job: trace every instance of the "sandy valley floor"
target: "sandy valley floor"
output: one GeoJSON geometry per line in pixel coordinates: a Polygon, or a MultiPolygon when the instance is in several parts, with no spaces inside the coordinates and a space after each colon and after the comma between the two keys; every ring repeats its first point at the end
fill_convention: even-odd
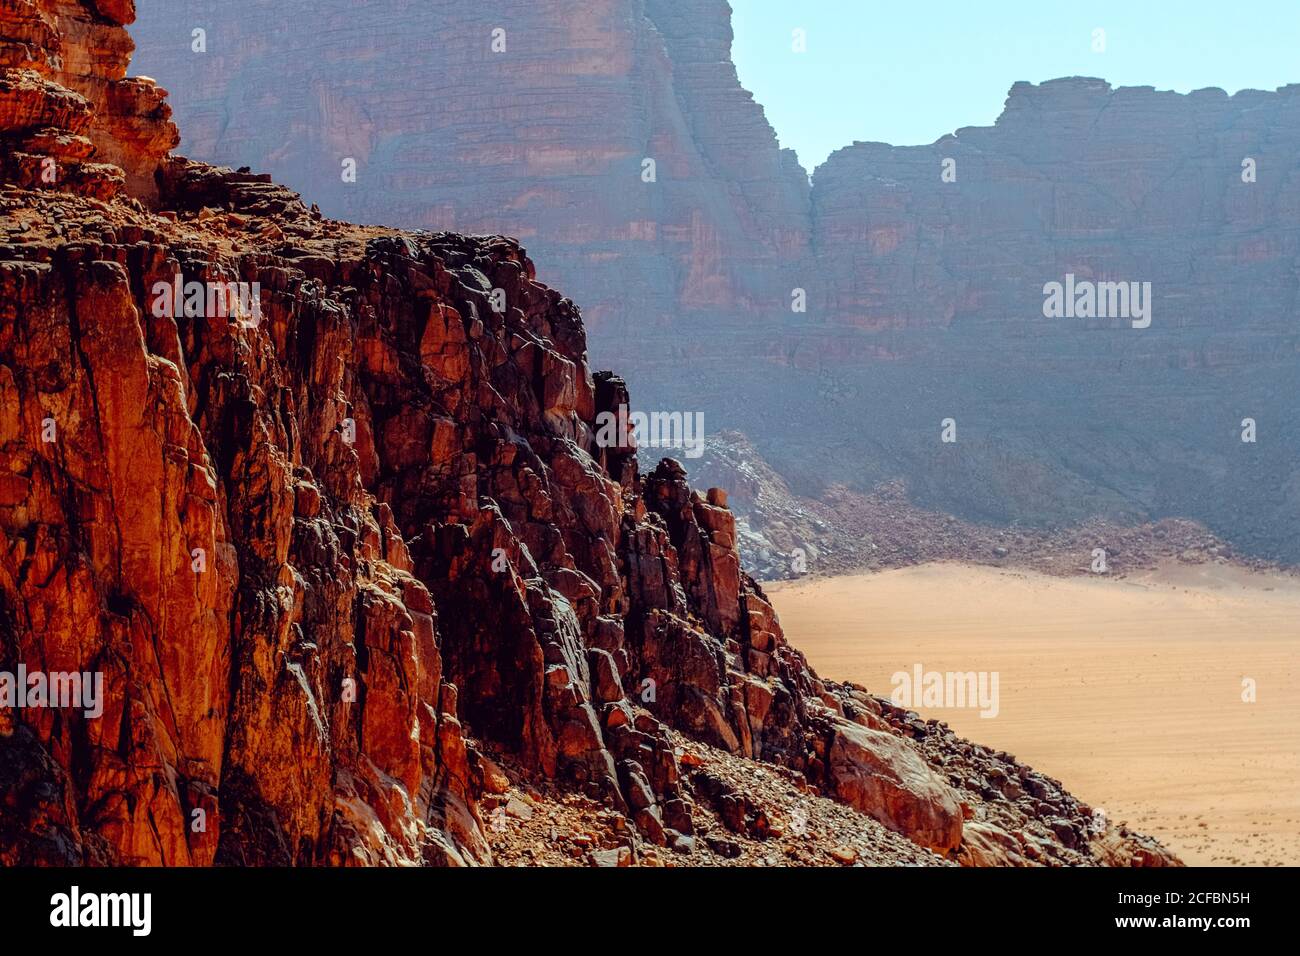
{"type": "Polygon", "coordinates": [[[824,677],[857,681],[880,695],[890,694],[892,674],[922,664],[927,671],[998,671],[1001,713],[986,720],[974,709],[919,709],[924,716],[945,720],[964,736],[1007,751],[1063,782],[1077,796],[1169,844],[1188,864],[1300,864],[1300,578],[1267,575],[1218,564],[1171,567],[1122,579],[1095,577],[1059,578],[1033,573],[942,563],[876,573],[766,586],[789,638],[824,677]],[[1257,702],[1243,703],[1242,680],[1256,681],[1257,702]]]}

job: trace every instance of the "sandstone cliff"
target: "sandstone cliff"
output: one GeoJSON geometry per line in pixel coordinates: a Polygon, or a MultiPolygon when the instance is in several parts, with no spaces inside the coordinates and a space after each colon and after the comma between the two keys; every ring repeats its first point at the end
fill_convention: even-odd
{"type": "Polygon", "coordinates": [[[981,519],[1057,523],[1101,515],[1132,520],[1171,516],[1196,519],[1246,552],[1293,562],[1300,560],[1300,529],[1294,521],[1300,486],[1294,450],[1300,437],[1292,399],[1300,370],[1300,341],[1293,318],[1300,277],[1300,182],[1294,157],[1300,146],[1300,85],[1272,92],[1203,90],[1185,96],[1143,87],[1115,89],[1100,79],[1075,78],[1014,86],[995,127],[963,129],[928,146],[902,148],[863,142],[837,151],[816,173],[813,194],[814,241],[827,321],[852,332],[853,348],[885,356],[912,378],[910,409],[848,365],[843,374],[884,417],[907,422],[897,439],[884,441],[917,498],[981,519]],[[1044,318],[1044,286],[1071,274],[1084,281],[1150,282],[1153,310],[1149,328],[1135,328],[1129,318],[1044,318]],[[970,429],[947,454],[936,454],[933,424],[950,415],[970,429]],[[1247,417],[1270,433],[1251,443],[1241,441],[1247,417]],[[948,159],[956,181],[940,177],[948,159]]]}
{"type": "Polygon", "coordinates": [[[1300,562],[1300,510],[1299,419],[1294,413],[1300,343],[1295,331],[1300,93],[1202,90],[1187,96],[1081,78],[1015,86],[995,127],[963,130],[923,148],[858,143],[838,151],[808,180],[739,83],[729,58],[729,10],[724,0],[609,0],[599,3],[386,3],[359,16],[346,0],[237,0],[212,24],[205,3],[150,4],[137,28],[146,71],[176,89],[188,153],[208,161],[262,165],[336,214],[362,221],[510,234],[524,238],[547,280],[584,303],[596,360],[618,365],[645,408],[705,409],[710,430],[741,431],[798,494],[817,499],[839,484],[862,494],[899,479],[915,504],[978,522],[1052,527],[1102,518],[1122,525],[1170,517],[1194,519],[1253,556],[1300,562]],[[1043,319],[1042,286],[1065,276],[1153,283],[1154,324],[1141,332],[1118,322],[1043,319]],[[958,443],[939,444],[939,422],[957,418],[958,443]],[[191,52],[190,30],[208,27],[208,53],[191,52]],[[1259,424],[1259,442],[1239,441],[1244,417],[1259,424]],[[657,183],[640,181],[642,159],[657,159],[657,183]],[[340,161],[359,161],[357,182],[341,182],[340,161]],[[792,312],[792,291],[806,291],[808,312],[792,312]],[[941,180],[942,160],[955,160],[955,181],[941,180]],[[493,53],[492,30],[505,29],[503,51],[493,53]],[[1255,182],[1241,181],[1245,159],[1255,162],[1255,182]]]}
{"type": "MultiPolygon", "coordinates": [[[[103,675],[102,714],[69,707],[0,707],[0,860],[6,864],[472,864],[495,860],[486,811],[520,786],[593,801],[624,842],[591,862],[649,859],[661,846],[695,863],[739,858],[750,842],[777,836],[758,772],[737,774],[733,761],[762,761],[809,798],[838,800],[846,817],[818,810],[817,823],[870,848],[868,862],[1140,864],[1173,862],[1158,844],[1099,819],[1057,784],[1008,756],[962,741],[860,689],[821,680],[784,638],[763,590],[740,569],[734,520],[722,491],[696,494],[668,459],[643,475],[631,446],[598,447],[594,422],[629,400],[623,380],[590,370],[577,306],[536,281],[532,262],[514,240],[352,226],[325,218],[268,178],[163,155],[175,133],[157,87],[125,80],[148,97],[111,93],[127,67],[130,0],[4,0],[0,3],[0,139],[30,157],[5,168],[0,236],[0,670],[103,675]],[[184,284],[256,283],[255,309],[159,296],[179,276],[184,284]],[[694,843],[697,825],[715,823],[737,837],[694,843]],[[29,176],[54,157],[55,176],[29,176]]],[[[537,801],[509,805],[513,819],[529,818],[537,801]]],[[[838,863],[868,850],[836,848],[838,863]]]]}
{"type": "Polygon", "coordinates": [[[360,221],[520,237],[558,288],[581,288],[585,315],[608,361],[632,356],[641,346],[618,347],[628,335],[656,337],[681,325],[751,318],[790,300],[786,272],[806,253],[809,231],[806,175],[789,151],[781,151],[761,109],[739,83],[730,60],[730,9],[724,0],[602,0],[596,3],[433,0],[399,0],[372,6],[361,17],[351,0],[239,0],[214,17],[209,3],[149,4],[135,30],[143,58],[137,67],[183,91],[188,154],[235,166],[255,160],[335,216],[360,221]],[[192,52],[191,30],[207,29],[207,53],[192,52]],[[340,164],[349,157],[357,162],[356,182],[344,182],[340,164]],[[654,160],[654,182],[643,181],[644,160],[654,160]]]}

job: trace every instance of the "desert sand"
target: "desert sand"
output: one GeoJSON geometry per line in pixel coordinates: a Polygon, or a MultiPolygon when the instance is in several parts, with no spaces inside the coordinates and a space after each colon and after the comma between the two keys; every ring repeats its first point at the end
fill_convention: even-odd
{"type": "Polygon", "coordinates": [[[939,563],[876,573],[767,585],[788,638],[824,677],[852,680],[885,697],[891,692],[891,674],[922,664],[927,671],[998,671],[1001,711],[989,720],[973,708],[917,708],[922,715],[947,721],[961,735],[1010,753],[1063,782],[1077,797],[1162,840],[1189,864],[1300,865],[1300,578],[1244,570],[1224,564],[1174,565],[1121,579],[1099,575],[1068,578],[951,563],[939,563]],[[1256,702],[1243,702],[1243,677],[1255,680],[1256,702]]]}

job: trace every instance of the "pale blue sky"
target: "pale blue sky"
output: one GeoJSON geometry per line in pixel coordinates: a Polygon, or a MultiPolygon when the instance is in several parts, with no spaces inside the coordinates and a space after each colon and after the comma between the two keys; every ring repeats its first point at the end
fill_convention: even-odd
{"type": "Polygon", "coordinates": [[[1300,0],[1087,0],[732,0],[736,38],[732,51],[742,82],[763,106],[783,145],[795,149],[809,172],[833,150],[857,140],[909,145],[927,143],[962,126],[991,124],[999,114],[1009,89],[1016,80],[1040,81],[1067,75],[1100,76],[1115,85],[1147,85],[1184,92],[1204,87],[1272,89],[1300,81],[1300,0]],[[806,30],[808,52],[792,52],[792,30],[806,30]],[[1093,53],[1093,30],[1106,30],[1106,52],[1093,53]]]}

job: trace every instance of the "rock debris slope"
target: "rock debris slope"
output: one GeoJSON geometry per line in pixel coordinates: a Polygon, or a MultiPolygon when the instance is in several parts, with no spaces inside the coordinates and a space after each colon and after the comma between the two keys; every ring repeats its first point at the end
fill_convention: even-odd
{"type": "MultiPolygon", "coordinates": [[[[0,671],[102,674],[102,714],[69,707],[0,707],[0,862],[7,864],[475,864],[494,860],[487,813],[507,787],[529,781],[597,804],[624,823],[625,846],[597,852],[616,862],[652,857],[656,845],[722,862],[771,835],[775,810],[734,761],[764,761],[812,797],[833,797],[851,811],[870,862],[1173,863],[1156,843],[1098,819],[1054,781],[851,687],[821,680],[787,643],[762,589],[740,570],[734,520],[721,490],[697,495],[672,460],[642,474],[633,447],[597,447],[595,417],[629,401],[619,377],[591,373],[576,305],[536,281],[532,263],[514,240],[358,227],[326,219],[268,178],[166,156],[176,137],[161,90],[126,78],[131,0],[0,0],[0,137],[6,145],[0,240],[0,671]],[[182,283],[257,283],[256,310],[219,299],[188,311],[156,288],[182,283]],[[697,823],[714,819],[739,836],[696,844],[697,823]]],[[[844,840],[845,817],[817,816],[844,840]]]]}

